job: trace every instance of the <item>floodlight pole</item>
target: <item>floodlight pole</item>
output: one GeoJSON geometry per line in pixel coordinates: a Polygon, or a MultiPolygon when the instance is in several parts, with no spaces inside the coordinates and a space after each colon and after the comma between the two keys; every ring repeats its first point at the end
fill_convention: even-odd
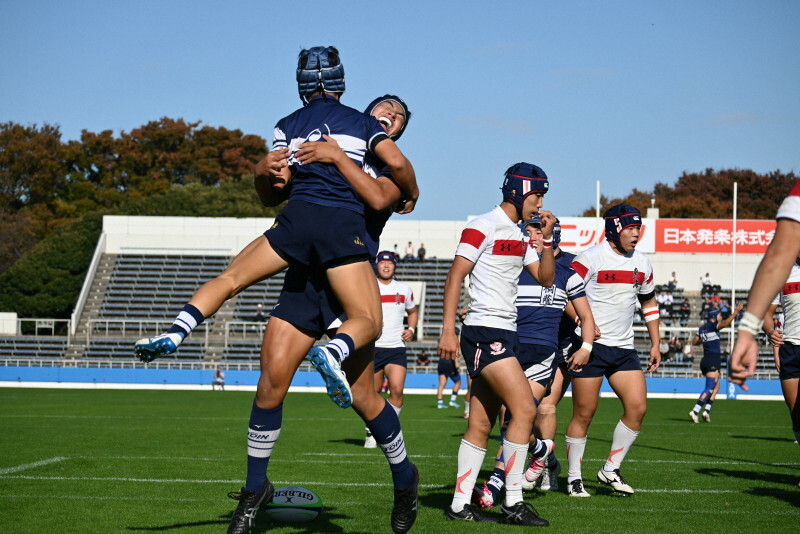
{"type": "Polygon", "coordinates": [[[732,286],[731,309],[734,310],[736,305],[736,264],[737,244],[736,240],[737,224],[738,193],[738,182],[733,182],[733,238],[732,277],[732,286]]]}

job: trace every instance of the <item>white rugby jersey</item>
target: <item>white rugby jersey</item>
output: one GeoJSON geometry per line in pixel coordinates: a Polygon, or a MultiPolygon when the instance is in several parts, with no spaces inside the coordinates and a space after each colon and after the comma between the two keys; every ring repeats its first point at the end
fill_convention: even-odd
{"type": "Polygon", "coordinates": [[[646,255],[636,250],[626,255],[618,255],[607,240],[580,253],[570,266],[584,279],[587,295],[595,321],[601,332],[601,337],[598,341],[601,345],[625,348],[634,348],[633,324],[638,296],[654,292],[653,271],[650,262],[646,255]]]}
{"type": "Polygon", "coordinates": [[[464,324],[472,326],[483,326],[515,331],[517,312],[515,304],[519,278],[522,268],[539,260],[535,250],[528,246],[529,239],[498,205],[497,208],[470,221],[462,233],[461,238],[456,250],[456,256],[462,256],[475,264],[470,275],[469,292],[471,303],[464,324]]]}
{"type": "Polygon", "coordinates": [[[784,333],[784,340],[794,345],[800,345],[800,267],[795,263],[792,267],[789,278],[778,295],[777,295],[771,304],[780,304],[783,311],[784,317],[783,327],[784,333]]]}
{"type": "Polygon", "coordinates": [[[789,194],[780,206],[775,219],[788,218],[800,222],[800,181],[798,179],[789,194]]]}
{"type": "Polygon", "coordinates": [[[412,289],[406,284],[393,279],[388,285],[379,281],[378,285],[380,290],[383,316],[383,327],[381,337],[374,343],[377,348],[397,348],[405,346],[401,336],[404,329],[403,320],[407,310],[415,308],[415,304],[412,289]]]}

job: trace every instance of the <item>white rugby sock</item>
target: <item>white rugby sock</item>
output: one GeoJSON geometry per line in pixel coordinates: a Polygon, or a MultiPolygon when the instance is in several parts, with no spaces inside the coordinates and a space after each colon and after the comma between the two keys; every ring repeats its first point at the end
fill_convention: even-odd
{"type": "Polygon", "coordinates": [[[523,500],[521,483],[528,449],[528,444],[519,444],[504,440],[503,443],[503,456],[505,463],[506,493],[505,498],[505,504],[508,508],[523,500]]]}
{"type": "Polygon", "coordinates": [[[627,453],[639,435],[639,431],[634,431],[623,424],[620,419],[614,431],[611,448],[609,456],[603,468],[606,471],[612,471],[619,468],[627,453]]]}
{"type": "Polygon", "coordinates": [[[474,445],[462,438],[458,453],[458,465],[454,496],[451,505],[452,512],[458,512],[462,511],[465,505],[469,504],[476,481],[487,450],[474,445]]]}
{"type": "Polygon", "coordinates": [[[565,436],[567,450],[568,468],[568,482],[582,478],[581,470],[582,458],[584,453],[587,440],[587,437],[575,438],[569,436],[565,436]]]}

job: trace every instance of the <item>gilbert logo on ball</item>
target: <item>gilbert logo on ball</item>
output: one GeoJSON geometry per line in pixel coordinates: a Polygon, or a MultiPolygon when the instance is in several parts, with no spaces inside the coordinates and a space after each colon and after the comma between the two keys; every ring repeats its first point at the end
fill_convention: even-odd
{"type": "Polygon", "coordinates": [[[323,504],[319,496],[307,488],[295,486],[287,486],[276,489],[272,500],[264,508],[268,516],[274,520],[285,522],[305,522],[313,520],[319,515],[323,508],[323,504]]]}

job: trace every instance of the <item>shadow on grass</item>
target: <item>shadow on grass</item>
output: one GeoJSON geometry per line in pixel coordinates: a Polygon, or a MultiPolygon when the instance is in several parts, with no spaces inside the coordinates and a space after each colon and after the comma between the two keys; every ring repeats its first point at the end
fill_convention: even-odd
{"type": "Polygon", "coordinates": [[[731,435],[730,438],[737,439],[742,439],[757,440],[774,442],[783,443],[795,443],[795,440],[790,438],[784,437],[755,436],[749,435],[731,435]]]}
{"type": "MultiPolygon", "coordinates": [[[[263,533],[276,528],[289,529],[294,533],[302,534],[307,533],[341,533],[346,531],[343,527],[332,522],[336,520],[351,519],[348,515],[337,513],[335,507],[325,507],[320,515],[314,520],[304,523],[291,523],[274,521],[267,517],[263,510],[259,512],[252,530],[253,534],[263,533]]],[[[128,531],[167,531],[209,525],[228,525],[233,511],[221,515],[218,519],[184,523],[178,523],[152,527],[127,527],[128,531]]],[[[368,532],[359,532],[348,529],[347,533],[360,534],[371,534],[368,532]]]]}
{"type": "Polygon", "coordinates": [[[791,475],[787,473],[769,473],[752,470],[739,470],[716,468],[699,468],[695,470],[698,474],[714,477],[732,477],[744,479],[750,481],[762,481],[773,487],[754,487],[748,490],[744,490],[743,493],[751,495],[776,498],[796,507],[800,507],[800,492],[797,487],[798,480],[796,475],[791,475]]]}

